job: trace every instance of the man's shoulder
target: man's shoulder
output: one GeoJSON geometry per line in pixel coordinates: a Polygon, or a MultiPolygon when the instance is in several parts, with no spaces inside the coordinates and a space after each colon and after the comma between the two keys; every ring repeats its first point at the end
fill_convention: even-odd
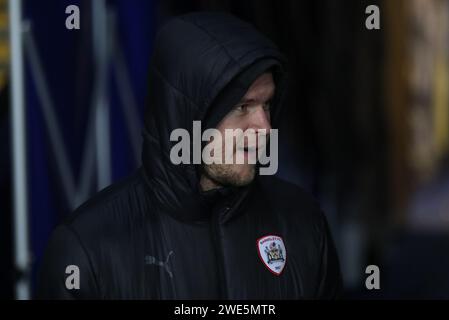
{"type": "Polygon", "coordinates": [[[92,237],[101,235],[105,231],[108,233],[113,232],[117,228],[123,228],[124,225],[131,220],[137,220],[143,213],[147,204],[142,176],[140,170],[131,175],[113,184],[98,192],[77,208],[63,220],[62,224],[73,230],[76,234],[92,237]]]}
{"type": "MultiPolygon", "coordinates": [[[[108,265],[123,263],[133,264],[133,251],[129,251],[130,242],[138,236],[137,230],[144,224],[139,220],[146,211],[142,175],[138,172],[110,186],[97,193],[68,216],[53,231],[46,248],[41,268],[39,291],[41,297],[57,298],[77,297],[86,298],[98,298],[105,283],[101,284],[100,270],[104,273],[108,265]],[[64,271],[68,265],[76,265],[83,276],[84,289],[74,293],[67,292],[64,285],[65,277],[64,271]]],[[[135,242],[132,247],[136,249],[140,242],[135,242]]]]}

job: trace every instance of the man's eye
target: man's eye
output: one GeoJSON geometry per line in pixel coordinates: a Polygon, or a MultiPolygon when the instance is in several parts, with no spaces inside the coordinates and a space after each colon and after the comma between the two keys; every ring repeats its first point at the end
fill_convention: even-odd
{"type": "Polygon", "coordinates": [[[238,104],[240,105],[236,105],[235,108],[238,111],[245,112],[247,110],[248,106],[248,104],[238,104]]]}

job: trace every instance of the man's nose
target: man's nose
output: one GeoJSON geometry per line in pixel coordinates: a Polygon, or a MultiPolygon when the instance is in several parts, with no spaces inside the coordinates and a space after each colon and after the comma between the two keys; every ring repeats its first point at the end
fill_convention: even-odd
{"type": "Polygon", "coordinates": [[[249,128],[253,128],[257,131],[261,129],[266,129],[267,134],[271,128],[270,114],[269,110],[267,110],[262,106],[257,106],[254,111],[251,115],[251,119],[250,121],[249,128]]]}

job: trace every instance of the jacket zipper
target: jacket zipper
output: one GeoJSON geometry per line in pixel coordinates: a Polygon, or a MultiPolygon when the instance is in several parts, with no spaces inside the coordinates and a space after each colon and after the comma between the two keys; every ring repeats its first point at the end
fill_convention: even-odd
{"type": "MultiPolygon", "coordinates": [[[[212,220],[211,225],[212,223],[212,239],[214,247],[216,261],[218,273],[219,285],[219,294],[221,299],[227,299],[228,297],[226,277],[224,267],[224,255],[222,245],[220,238],[219,216],[220,216],[219,212],[213,214],[212,220]]],[[[226,212],[230,209],[226,207],[224,210],[226,212]]]]}

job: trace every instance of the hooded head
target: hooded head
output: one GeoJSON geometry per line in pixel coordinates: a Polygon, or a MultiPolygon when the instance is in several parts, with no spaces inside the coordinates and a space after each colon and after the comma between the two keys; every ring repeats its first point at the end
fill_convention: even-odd
{"type": "MultiPolygon", "coordinates": [[[[206,202],[201,191],[200,180],[203,170],[199,164],[174,164],[170,158],[171,149],[177,143],[169,140],[171,133],[177,129],[183,129],[189,132],[191,139],[199,139],[193,131],[193,121],[201,121],[201,130],[217,127],[254,84],[256,80],[272,78],[275,89],[270,112],[271,126],[276,126],[285,84],[285,61],[274,44],[255,30],[252,26],[228,14],[201,12],[177,17],[165,24],[158,32],[149,71],[149,88],[148,105],[145,116],[143,152],[142,157],[144,172],[149,191],[158,205],[182,220],[193,220],[201,218],[208,214],[206,202]]],[[[220,193],[233,193],[233,202],[241,202],[249,187],[221,188],[220,193]]]]}

